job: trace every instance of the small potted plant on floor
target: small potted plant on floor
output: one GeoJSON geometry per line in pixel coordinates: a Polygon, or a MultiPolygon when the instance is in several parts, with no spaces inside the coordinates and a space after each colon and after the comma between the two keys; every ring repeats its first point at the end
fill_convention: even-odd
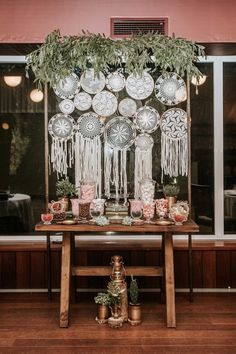
{"type": "Polygon", "coordinates": [[[180,189],[179,185],[175,183],[176,184],[168,184],[164,185],[163,190],[164,195],[168,202],[168,213],[170,210],[172,205],[176,203],[177,197],[180,191],[180,189]]]}
{"type": "Polygon", "coordinates": [[[112,299],[110,294],[108,293],[103,293],[101,292],[97,294],[98,295],[94,298],[96,305],[97,303],[97,312],[96,321],[100,324],[107,323],[110,313],[110,307],[112,303],[112,299]]]}
{"type": "Polygon", "coordinates": [[[78,193],[74,184],[70,182],[68,178],[66,178],[58,181],[57,180],[56,187],[56,194],[58,197],[58,198],[64,206],[64,210],[67,211],[69,206],[69,197],[74,196],[78,193]]]}
{"type": "Polygon", "coordinates": [[[131,279],[129,291],[130,298],[129,309],[129,318],[128,320],[131,325],[139,325],[141,322],[141,305],[139,302],[139,290],[137,282],[137,280],[133,278],[133,275],[131,275],[131,279]]]}

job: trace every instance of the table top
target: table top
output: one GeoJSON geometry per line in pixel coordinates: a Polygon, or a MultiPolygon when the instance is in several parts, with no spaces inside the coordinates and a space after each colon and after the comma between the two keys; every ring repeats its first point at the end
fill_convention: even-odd
{"type": "Polygon", "coordinates": [[[100,226],[92,224],[82,224],[66,225],[53,223],[48,225],[41,222],[35,225],[35,231],[56,232],[107,232],[130,233],[160,233],[164,232],[179,233],[194,233],[199,232],[199,227],[193,220],[189,220],[182,225],[171,225],[167,226],[152,224],[133,225],[129,226],[120,224],[110,224],[106,226],[100,226]]]}

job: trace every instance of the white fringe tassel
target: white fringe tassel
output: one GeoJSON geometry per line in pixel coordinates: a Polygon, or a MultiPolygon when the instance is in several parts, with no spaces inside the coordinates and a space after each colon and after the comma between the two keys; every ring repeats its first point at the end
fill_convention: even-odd
{"type": "Polygon", "coordinates": [[[171,139],[162,133],[161,138],[161,163],[162,173],[171,177],[177,177],[178,175],[187,176],[188,174],[188,151],[187,136],[181,139],[171,139]]]}
{"type": "Polygon", "coordinates": [[[69,166],[70,169],[74,160],[74,140],[72,137],[71,141],[67,141],[55,138],[52,138],[50,160],[52,164],[53,170],[57,172],[57,177],[64,175],[67,176],[67,172],[69,166]]]}
{"type": "Polygon", "coordinates": [[[125,202],[127,201],[127,172],[126,168],[127,156],[127,152],[126,148],[121,151],[117,149],[111,149],[106,142],[104,145],[104,184],[105,194],[109,199],[111,196],[111,192],[110,190],[111,184],[115,186],[115,196],[118,200],[119,195],[123,193],[125,202]]]}
{"type": "Polygon", "coordinates": [[[140,197],[140,181],[145,178],[152,178],[152,148],[146,151],[142,151],[137,147],[136,146],[135,153],[135,163],[134,184],[135,190],[134,195],[135,199],[141,198],[140,197]]]}
{"type": "Polygon", "coordinates": [[[76,133],[75,148],[75,183],[77,187],[80,185],[80,181],[82,180],[95,181],[97,188],[97,197],[101,198],[102,191],[101,180],[101,141],[99,135],[93,139],[89,139],[85,138],[78,132],[76,133]]]}

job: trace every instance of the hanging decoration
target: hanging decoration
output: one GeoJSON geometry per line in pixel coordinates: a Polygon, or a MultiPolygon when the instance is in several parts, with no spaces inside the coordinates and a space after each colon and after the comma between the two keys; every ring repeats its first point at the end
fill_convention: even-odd
{"type": "Polygon", "coordinates": [[[102,194],[101,185],[101,141],[100,137],[103,132],[104,128],[102,123],[99,117],[96,113],[92,112],[88,112],[81,115],[78,120],[77,124],[77,128],[75,146],[75,182],[76,186],[79,186],[82,180],[92,181],[96,182],[97,190],[97,195],[100,199],[102,194]]]}
{"type": "Polygon", "coordinates": [[[62,113],[66,114],[70,114],[73,113],[73,112],[75,108],[74,102],[72,100],[68,99],[66,99],[62,100],[59,104],[59,109],[60,109],[62,113]]]}
{"type": "Polygon", "coordinates": [[[138,75],[130,74],[127,79],[126,82],[126,90],[130,97],[139,100],[145,99],[151,95],[153,91],[154,87],[154,81],[151,75],[144,71],[143,71],[142,75],[138,75]]]}
{"type": "Polygon", "coordinates": [[[137,129],[141,132],[151,133],[155,131],[158,127],[160,123],[160,116],[157,110],[152,107],[148,106],[143,106],[136,111],[134,122],[135,124],[137,129]]]}
{"type": "Polygon", "coordinates": [[[147,178],[152,179],[152,150],[154,142],[152,137],[148,134],[146,133],[142,133],[137,136],[135,140],[135,162],[134,185],[135,189],[134,194],[135,199],[141,198],[140,197],[140,182],[145,179],[147,178]]]}
{"type": "Polygon", "coordinates": [[[162,103],[169,106],[176,105],[180,103],[185,100],[186,100],[187,96],[187,94],[186,85],[184,81],[178,74],[172,72],[170,73],[165,73],[158,77],[155,84],[155,94],[158,100],[162,103]]]}
{"type": "Polygon", "coordinates": [[[163,173],[172,177],[177,177],[178,175],[187,176],[188,174],[188,152],[187,129],[188,121],[187,117],[187,113],[183,110],[179,108],[172,108],[164,112],[161,118],[161,125],[160,123],[161,131],[161,163],[162,173],[163,173]]]}
{"type": "Polygon", "coordinates": [[[59,97],[63,99],[72,99],[77,92],[79,91],[80,87],[79,77],[74,73],[71,74],[63,79],[60,79],[58,83],[53,87],[55,94],[59,97]]]}
{"type": "Polygon", "coordinates": [[[110,116],[116,112],[118,104],[116,96],[112,93],[104,90],[104,91],[101,92],[96,94],[93,99],[92,104],[93,109],[98,115],[106,117],[110,116]]]}
{"type": "Polygon", "coordinates": [[[124,98],[119,102],[118,109],[120,114],[125,117],[132,117],[135,113],[137,110],[137,105],[136,101],[130,98],[124,98]]]}
{"type": "Polygon", "coordinates": [[[51,148],[51,154],[50,159],[52,164],[53,170],[57,172],[57,175],[61,176],[63,175],[67,176],[67,169],[72,166],[74,155],[74,143],[75,123],[74,119],[70,116],[62,113],[58,113],[49,120],[48,127],[49,134],[50,134],[52,139],[51,148]]]}
{"type": "Polygon", "coordinates": [[[127,151],[129,147],[133,144],[136,136],[136,130],[134,125],[132,121],[127,118],[117,116],[109,120],[105,127],[104,136],[105,141],[104,150],[104,182],[105,194],[109,199],[111,195],[110,190],[110,183],[115,186],[115,194],[117,201],[119,197],[119,194],[123,193],[125,201],[127,200],[127,171],[126,167],[127,157],[127,151]]]}
{"type": "Polygon", "coordinates": [[[118,71],[114,71],[116,72],[112,72],[107,76],[106,81],[106,86],[110,91],[114,92],[118,92],[125,88],[125,78],[123,74],[118,71]]]}
{"type": "Polygon", "coordinates": [[[80,80],[81,84],[81,86],[85,92],[89,93],[90,94],[96,94],[103,90],[105,86],[105,77],[103,73],[101,72],[95,74],[95,73],[94,69],[87,69],[82,75],[80,80]]]}
{"type": "Polygon", "coordinates": [[[89,110],[92,104],[92,98],[88,93],[84,92],[79,92],[81,93],[76,94],[74,98],[74,104],[76,108],[80,111],[84,111],[89,110]]]}

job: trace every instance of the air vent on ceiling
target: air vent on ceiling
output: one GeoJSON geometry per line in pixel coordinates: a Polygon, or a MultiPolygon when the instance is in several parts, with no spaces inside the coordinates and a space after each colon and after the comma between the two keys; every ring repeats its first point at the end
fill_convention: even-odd
{"type": "Polygon", "coordinates": [[[115,18],[111,18],[111,38],[119,38],[128,37],[134,34],[141,33],[139,32],[146,33],[152,31],[164,35],[168,35],[168,19],[166,18],[115,18]]]}

